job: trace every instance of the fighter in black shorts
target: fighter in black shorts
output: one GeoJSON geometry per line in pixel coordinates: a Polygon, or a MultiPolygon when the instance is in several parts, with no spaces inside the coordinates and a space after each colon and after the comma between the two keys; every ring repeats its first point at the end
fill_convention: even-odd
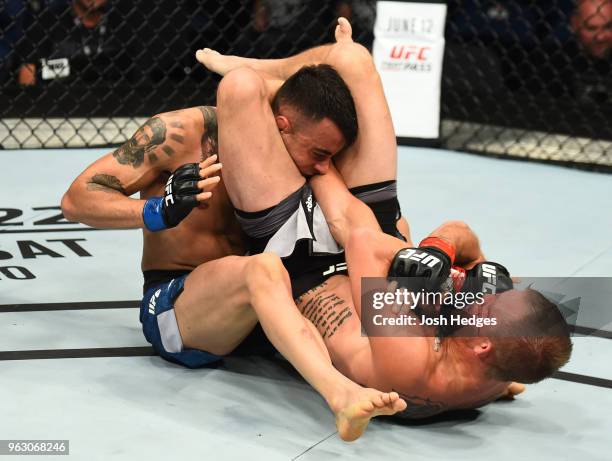
{"type": "MultiPolygon", "coordinates": [[[[367,339],[354,346],[345,345],[353,340],[336,341],[326,337],[327,331],[319,322],[323,319],[343,319],[346,326],[351,315],[358,320],[359,310],[357,301],[339,274],[346,273],[347,266],[332,233],[342,245],[349,245],[350,239],[345,234],[350,227],[341,221],[350,213],[333,213],[334,206],[349,206],[350,200],[334,201],[333,193],[342,194],[335,185],[326,211],[317,205],[318,191],[313,195],[304,177],[314,176],[311,183],[319,182],[319,192],[327,193],[325,183],[327,176],[341,177],[334,173],[326,174],[331,167],[331,157],[346,185],[363,198],[373,197],[369,204],[377,219],[364,218],[370,229],[384,228],[388,234],[397,235],[397,221],[400,215],[394,190],[397,166],[395,136],[380,79],[368,51],[350,40],[350,25],[342,19],[336,31],[337,43],[331,46],[318,47],[287,59],[261,61],[221,55],[211,50],[198,51],[198,59],[210,69],[225,76],[220,85],[218,93],[221,159],[226,167],[225,180],[240,223],[248,237],[250,252],[272,252],[281,257],[291,276],[294,296],[307,292],[297,300],[298,307],[317,325],[336,366],[348,376],[360,383],[375,383],[388,390],[394,389],[389,383],[394,382],[405,389],[419,388],[447,398],[445,403],[437,406],[436,413],[454,407],[471,407],[504,394],[512,383],[498,376],[488,376],[489,370],[477,363],[455,379],[473,383],[461,392],[442,382],[406,379],[402,381],[384,374],[398,366],[389,363],[396,360],[388,347],[378,361],[372,358],[377,349],[367,339]],[[279,90],[275,78],[281,80],[303,66],[321,63],[332,65],[347,84],[355,101],[359,132],[354,144],[343,142],[347,138],[319,115],[322,101],[333,101],[333,95],[318,94],[316,86],[303,93],[286,94],[279,90]],[[318,123],[319,134],[310,152],[303,151],[303,137],[297,134],[297,127],[308,130],[313,123],[318,123]],[[301,159],[308,153],[316,155],[322,160],[314,169],[305,168],[301,159]],[[305,117],[288,119],[289,107],[306,107],[305,117]],[[335,145],[337,149],[331,150],[317,146],[317,140],[335,145]],[[256,124],[243,114],[260,114],[256,124]],[[388,371],[378,373],[371,372],[381,366],[388,371]],[[271,118],[280,132],[270,127],[271,118]],[[325,222],[336,231],[331,233],[325,222]],[[351,359],[358,356],[359,365],[351,359]]],[[[448,270],[456,255],[475,265],[479,262],[454,251],[441,235],[426,241],[422,252],[436,251],[449,259],[448,270]]],[[[430,355],[423,350],[412,356],[413,373],[437,366],[433,363],[416,364],[430,355]]],[[[395,240],[387,246],[400,250],[405,244],[395,240]]],[[[558,346],[567,357],[567,343],[561,341],[558,346]]],[[[386,276],[393,261],[392,256],[386,263],[386,276]]],[[[509,290],[503,299],[511,299],[516,294],[509,290]]],[[[401,346],[401,356],[411,349],[401,346]]],[[[521,304],[527,306],[532,302],[521,299],[521,304]]],[[[540,296],[537,301],[549,308],[540,296]]],[[[291,87],[293,77],[284,83],[291,87]]],[[[370,243],[361,238],[361,246],[370,243]]],[[[301,74],[307,76],[309,71],[302,69],[301,74]]]]}

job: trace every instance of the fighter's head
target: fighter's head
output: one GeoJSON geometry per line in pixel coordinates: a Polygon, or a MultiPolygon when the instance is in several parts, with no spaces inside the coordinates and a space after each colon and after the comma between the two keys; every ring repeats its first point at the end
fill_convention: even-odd
{"type": "Polygon", "coordinates": [[[277,92],[272,103],[272,107],[284,144],[300,171],[305,175],[324,174],[327,170],[333,156],[354,143],[358,131],[355,105],[349,89],[337,72],[331,66],[322,64],[304,67],[287,79],[277,92]]]}
{"type": "Polygon", "coordinates": [[[597,58],[603,58],[607,57],[612,49],[612,0],[579,0],[571,22],[572,28],[577,38],[587,52],[591,55],[597,58]]]}
{"type": "Polygon", "coordinates": [[[472,338],[474,345],[473,352],[480,358],[487,368],[486,374],[491,378],[501,381],[514,381],[524,383],[535,383],[549,377],[569,360],[572,349],[568,326],[557,306],[549,301],[538,291],[528,289],[523,291],[511,290],[495,296],[485,297],[486,301],[480,308],[479,316],[496,320],[496,325],[482,328],[477,337],[472,338]]]}

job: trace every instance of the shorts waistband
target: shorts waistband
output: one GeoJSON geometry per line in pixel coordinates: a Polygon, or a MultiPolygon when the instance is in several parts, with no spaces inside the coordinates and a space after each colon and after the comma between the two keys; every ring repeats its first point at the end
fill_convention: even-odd
{"type": "Polygon", "coordinates": [[[190,273],[190,270],[147,270],[143,272],[144,281],[143,288],[143,294],[155,286],[164,283],[168,282],[173,279],[183,276],[190,273]]]}

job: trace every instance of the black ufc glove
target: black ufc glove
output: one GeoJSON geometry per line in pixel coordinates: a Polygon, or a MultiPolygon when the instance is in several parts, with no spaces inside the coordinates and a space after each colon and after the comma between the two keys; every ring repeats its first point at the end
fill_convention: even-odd
{"type": "Polygon", "coordinates": [[[513,289],[513,282],[508,271],[503,265],[493,262],[487,261],[476,265],[475,267],[466,272],[466,278],[461,289],[462,292],[493,294],[499,293],[513,289]]]}
{"type": "Polygon", "coordinates": [[[411,292],[423,290],[429,292],[437,292],[442,284],[448,279],[453,261],[455,251],[453,245],[439,238],[431,237],[421,242],[419,248],[406,248],[399,251],[394,258],[387,276],[391,277],[409,278],[413,280],[399,281],[399,285],[408,288],[411,292]]]}
{"type": "Polygon", "coordinates": [[[164,197],[155,197],[148,199],[145,203],[143,210],[143,220],[147,229],[151,231],[157,231],[174,227],[180,223],[198,204],[197,195],[203,191],[196,186],[200,178],[200,169],[198,163],[189,163],[181,166],[170,176],[166,184],[164,197]]]}

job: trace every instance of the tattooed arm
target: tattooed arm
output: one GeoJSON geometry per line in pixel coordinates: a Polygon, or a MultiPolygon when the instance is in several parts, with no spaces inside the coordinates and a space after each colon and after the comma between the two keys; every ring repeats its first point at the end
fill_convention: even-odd
{"type": "Polygon", "coordinates": [[[62,199],[62,210],[67,219],[82,222],[93,227],[114,228],[143,228],[142,212],[145,200],[130,198],[132,194],[146,190],[156,185],[163,184],[163,180],[181,164],[202,160],[206,156],[216,152],[216,117],[213,108],[194,108],[154,116],[143,124],[128,141],[111,153],[104,156],[85,169],[74,181],[62,199]]]}

